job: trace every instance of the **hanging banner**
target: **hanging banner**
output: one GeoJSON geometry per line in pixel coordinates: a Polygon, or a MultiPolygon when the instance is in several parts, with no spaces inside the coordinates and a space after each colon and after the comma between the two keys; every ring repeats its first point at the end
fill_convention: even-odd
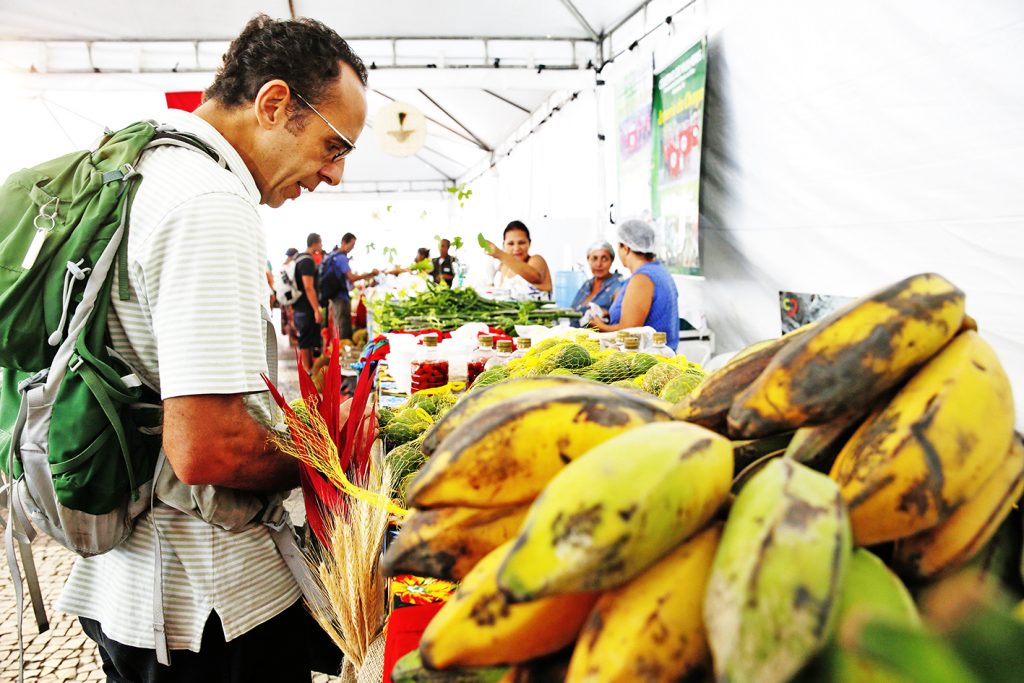
{"type": "Polygon", "coordinates": [[[637,217],[649,218],[651,207],[651,119],[653,66],[651,54],[639,51],[627,62],[628,57],[619,58],[625,63],[615,66],[624,70],[624,75],[614,83],[614,113],[617,126],[617,139],[616,143],[618,191],[614,212],[615,220],[637,217]]]}
{"type": "Polygon", "coordinates": [[[659,233],[660,257],[671,272],[697,275],[701,273],[698,233],[700,166],[700,149],[705,93],[707,40],[703,39],[655,77],[652,107],[652,145],[651,206],[656,228],[659,233]]]}

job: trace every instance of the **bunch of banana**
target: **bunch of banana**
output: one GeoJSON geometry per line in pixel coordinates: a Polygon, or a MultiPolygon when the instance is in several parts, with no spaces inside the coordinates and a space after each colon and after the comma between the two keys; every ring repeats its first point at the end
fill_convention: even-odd
{"type": "Polygon", "coordinates": [[[886,406],[863,423],[838,455],[831,471],[849,505],[854,534],[858,544],[866,545],[898,539],[934,527],[981,490],[1009,451],[1013,434],[1014,409],[1009,381],[991,347],[975,332],[966,330],[916,373],[886,406]]]}
{"type": "Polygon", "coordinates": [[[727,499],[733,472],[732,444],[723,437],[696,425],[678,421],[641,426],[600,444],[559,472],[532,506],[521,531],[499,572],[498,584],[513,601],[527,601],[558,594],[605,589],[621,585],[645,569],[690,536],[704,527],[727,499]]]}
{"type": "MultiPolygon", "coordinates": [[[[423,468],[409,484],[406,500],[414,507],[427,508],[450,506],[495,507],[524,504],[533,500],[565,465],[595,446],[619,434],[654,421],[669,421],[668,404],[656,398],[580,379],[553,386],[545,379],[523,379],[515,385],[524,389],[535,383],[542,383],[538,389],[528,391],[477,412],[449,432],[423,468]]],[[[506,385],[502,384],[463,399],[468,403],[484,400],[506,385]]],[[[471,411],[463,408],[462,416],[471,411]]]]}
{"type": "Polygon", "coordinates": [[[786,344],[750,386],[737,396],[729,411],[728,421],[730,433],[748,438],[771,434],[807,425],[823,423],[842,414],[868,408],[885,392],[899,383],[946,344],[960,330],[964,316],[964,293],[946,280],[936,274],[924,274],[911,277],[851,303],[822,320],[809,333],[786,344]]]}
{"type": "Polygon", "coordinates": [[[677,681],[689,677],[696,680],[702,673],[710,673],[710,656],[704,631],[702,610],[704,593],[713,559],[721,536],[722,524],[716,524],[691,538],[627,584],[602,594],[585,624],[573,653],[566,679],[567,683],[630,683],[634,681],[677,681]]]}
{"type": "Polygon", "coordinates": [[[756,474],[740,492],[733,505],[712,566],[704,604],[704,617],[717,679],[740,683],[750,682],[771,683],[789,680],[828,640],[851,549],[851,534],[846,508],[836,484],[827,477],[789,459],[775,459],[756,474]]]}
{"type": "Polygon", "coordinates": [[[466,576],[454,595],[431,620],[421,639],[420,652],[423,661],[429,668],[470,667],[518,663],[558,651],[574,641],[597,598],[597,593],[578,593],[554,596],[514,605],[497,586],[498,570],[511,548],[512,542],[508,542],[484,557],[466,576]]]}

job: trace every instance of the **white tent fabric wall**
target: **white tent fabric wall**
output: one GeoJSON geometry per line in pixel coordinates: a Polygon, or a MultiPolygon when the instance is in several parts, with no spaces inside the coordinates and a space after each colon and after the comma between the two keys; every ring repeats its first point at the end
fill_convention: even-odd
{"type": "Polygon", "coordinates": [[[855,296],[921,270],[941,273],[966,291],[968,308],[1003,361],[1017,396],[1018,426],[1024,426],[1024,178],[1024,41],[1024,5],[1008,1],[970,6],[953,1],[900,3],[864,2],[836,4],[799,0],[792,2],[711,2],[708,87],[703,146],[702,227],[705,282],[688,281],[682,296],[701,295],[723,351],[780,333],[779,290],[855,296]]]}

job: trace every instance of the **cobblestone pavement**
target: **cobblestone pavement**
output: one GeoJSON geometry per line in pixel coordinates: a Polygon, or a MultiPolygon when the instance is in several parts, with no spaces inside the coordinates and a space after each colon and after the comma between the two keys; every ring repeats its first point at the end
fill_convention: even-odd
{"type": "MultiPolygon", "coordinates": [[[[26,591],[23,623],[25,651],[25,681],[44,683],[105,681],[96,645],[84,634],[76,618],[56,611],[54,605],[77,556],[41,533],[31,545],[51,629],[42,634],[38,633],[29,599],[26,591]]],[[[18,681],[17,619],[13,586],[5,561],[0,560],[0,682],[18,681]]],[[[280,357],[279,378],[286,396],[298,396],[294,351],[288,345],[287,339],[279,337],[280,357]]],[[[329,683],[341,678],[316,673],[313,683],[329,683]]]]}

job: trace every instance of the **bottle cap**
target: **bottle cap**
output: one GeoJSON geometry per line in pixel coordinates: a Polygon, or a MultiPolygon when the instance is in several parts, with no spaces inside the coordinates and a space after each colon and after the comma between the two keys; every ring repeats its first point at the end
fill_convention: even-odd
{"type": "Polygon", "coordinates": [[[488,334],[483,334],[478,337],[479,346],[481,349],[488,348],[486,349],[493,348],[493,337],[488,334]]]}
{"type": "Polygon", "coordinates": [[[625,350],[635,351],[639,349],[640,341],[640,337],[633,335],[628,335],[624,337],[623,343],[625,350]]]}
{"type": "Polygon", "coordinates": [[[431,347],[436,347],[438,343],[438,338],[436,334],[429,334],[425,335],[421,338],[424,346],[431,347]]]}
{"type": "Polygon", "coordinates": [[[655,332],[653,335],[653,340],[654,344],[659,345],[665,345],[667,342],[667,333],[663,332],[655,332]]]}
{"type": "Polygon", "coordinates": [[[531,338],[525,337],[519,337],[516,344],[518,349],[523,350],[531,348],[532,343],[531,338]]]}
{"type": "Polygon", "coordinates": [[[497,341],[497,350],[502,353],[511,353],[513,348],[513,342],[509,339],[503,339],[497,341]]]}

